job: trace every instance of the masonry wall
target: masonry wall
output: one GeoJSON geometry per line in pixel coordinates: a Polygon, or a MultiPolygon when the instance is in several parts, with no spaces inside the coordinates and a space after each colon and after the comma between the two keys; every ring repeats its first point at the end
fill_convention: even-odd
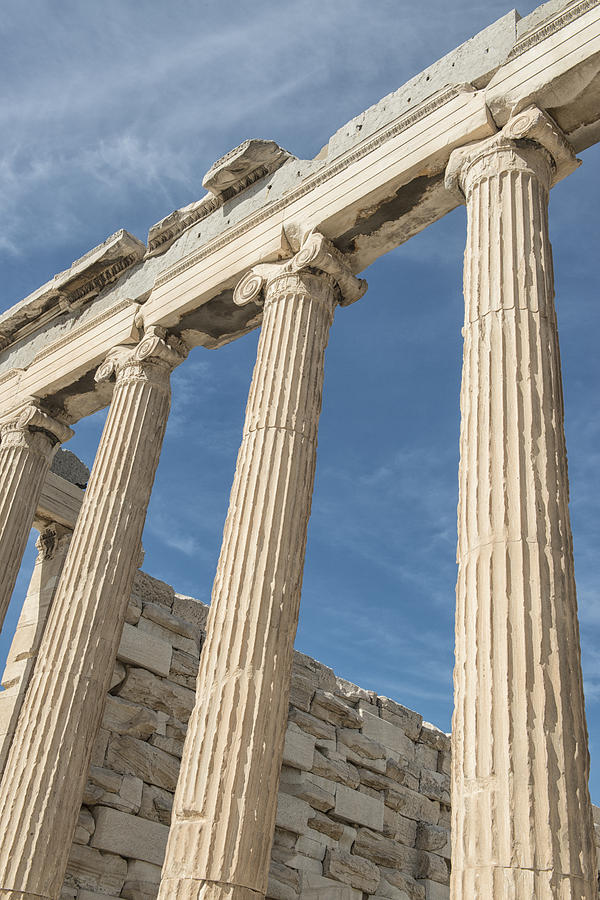
{"type": "MultiPolygon", "coordinates": [[[[270,900],[365,900],[368,896],[385,900],[447,900],[449,893],[449,786],[450,758],[449,737],[400,704],[336,677],[330,668],[296,652],[268,894],[270,900]]],[[[194,703],[195,679],[209,608],[141,572],[136,577],[100,733],[94,746],[92,763],[61,897],[71,900],[104,900],[108,897],[147,900],[156,897],[187,721],[194,703]]],[[[22,629],[17,629],[16,642],[23,644],[22,629]]]]}
{"type": "MultiPolygon", "coordinates": [[[[449,742],[447,736],[401,705],[337,678],[331,669],[296,652],[268,896],[274,900],[295,900],[300,897],[328,900],[362,900],[364,896],[402,900],[447,900],[449,873],[449,742]]],[[[156,897],[187,721],[194,702],[195,679],[208,607],[181,594],[140,572],[136,579],[102,725],[94,750],[90,773],[62,896],[71,900],[105,900],[106,896],[143,900],[156,897]]]]}

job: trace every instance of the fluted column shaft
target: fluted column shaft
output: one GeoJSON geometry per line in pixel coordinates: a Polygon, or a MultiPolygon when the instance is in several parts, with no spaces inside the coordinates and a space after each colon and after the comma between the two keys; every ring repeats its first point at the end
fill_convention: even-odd
{"type": "Polygon", "coordinates": [[[38,406],[28,405],[13,420],[0,427],[0,629],[4,620],[22,561],[43,485],[53,457],[61,442],[69,439],[73,433],[70,428],[44,412],[38,406]]]}
{"type": "MultiPolygon", "coordinates": [[[[311,505],[324,368],[324,353],[339,291],[331,275],[280,270],[275,265],[267,279],[263,322],[216,577],[198,679],[197,700],[188,727],[159,896],[162,900],[256,900],[265,896],[277,802],[277,792],[286,723],[294,639],[298,617],[307,528],[311,505]]],[[[252,276],[237,289],[238,303],[251,298],[261,283],[252,276]]]]}
{"type": "Polygon", "coordinates": [[[459,480],[455,700],[452,734],[452,860],[451,897],[455,900],[597,899],[595,851],[588,783],[589,766],[568,500],[568,483],[559,352],[555,312],[551,248],[548,235],[548,193],[557,164],[549,151],[530,134],[523,118],[500,134],[451,158],[448,181],[457,180],[466,196],[468,227],[464,274],[465,312],[459,480]]]}
{"type": "Polygon", "coordinates": [[[20,712],[36,661],[39,648],[51,606],[59,581],[73,531],[57,523],[43,525],[36,545],[39,552],[8,656],[1,683],[5,690],[0,692],[0,780],[2,775],[20,712]]]}
{"type": "Polygon", "coordinates": [[[99,726],[115,660],[131,586],[140,557],[142,531],[167,420],[170,402],[169,372],[182,358],[158,336],[146,337],[132,354],[131,349],[110,358],[99,370],[98,380],[117,374],[113,398],[92,471],[10,751],[0,791],[0,898],[55,900],[59,897],[86,779],[94,737],[99,726]]]}

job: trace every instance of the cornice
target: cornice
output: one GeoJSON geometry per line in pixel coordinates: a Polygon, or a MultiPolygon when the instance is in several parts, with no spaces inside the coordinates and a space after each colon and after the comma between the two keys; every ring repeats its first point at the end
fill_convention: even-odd
{"type": "Polygon", "coordinates": [[[507,59],[513,60],[561,29],[572,21],[582,16],[591,9],[600,5],[600,0],[582,0],[575,4],[544,23],[516,42],[507,59]]]}
{"type": "Polygon", "coordinates": [[[410,113],[400,118],[330,164],[276,201],[269,204],[256,213],[220,235],[215,239],[160,274],[155,283],[155,288],[162,286],[200,261],[262,222],[281,211],[313,190],[336,176],[383,144],[407,129],[465,91],[465,85],[459,85],[443,91],[426,101],[410,113]]]}

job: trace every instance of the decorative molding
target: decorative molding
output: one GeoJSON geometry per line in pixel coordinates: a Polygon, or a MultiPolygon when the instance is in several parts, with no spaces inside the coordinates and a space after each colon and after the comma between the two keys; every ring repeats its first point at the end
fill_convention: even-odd
{"type": "Polygon", "coordinates": [[[206,218],[224,204],[224,199],[208,194],[199,201],[188,206],[173,212],[150,228],[148,235],[148,249],[146,253],[146,259],[159,255],[167,250],[180,235],[189,228],[206,218]]]}
{"type": "Polygon", "coordinates": [[[143,259],[146,249],[144,244],[124,230],[120,230],[76,261],[66,270],[58,274],[51,280],[0,316],[0,350],[12,343],[22,339],[65,312],[86,302],[116,280],[133,265],[143,259]]]}
{"type": "Polygon", "coordinates": [[[356,278],[352,273],[343,254],[319,232],[312,230],[305,236],[300,249],[292,258],[282,263],[261,264],[248,271],[242,278],[235,289],[233,299],[236,305],[243,306],[250,302],[262,303],[264,293],[274,281],[280,278],[297,274],[305,270],[317,272],[328,276],[339,290],[339,304],[346,307],[363,296],[367,288],[367,280],[356,278]]]}
{"type": "MultiPolygon", "coordinates": [[[[450,193],[463,203],[468,192],[465,186],[466,174],[476,162],[484,157],[521,146],[537,147],[547,160],[548,188],[555,183],[574,171],[582,163],[576,158],[574,150],[563,133],[550,116],[533,104],[510,118],[501,131],[486,139],[457,148],[451,154],[445,174],[445,186],[450,193]]],[[[512,163],[502,160],[502,170],[522,167],[516,152],[512,163]]],[[[493,174],[493,169],[489,169],[488,175],[493,174]]]]}
{"type": "Polygon", "coordinates": [[[1,385],[15,377],[19,377],[19,375],[23,373],[24,369],[13,367],[0,374],[0,385],[1,385]]]}
{"type": "Polygon", "coordinates": [[[104,311],[92,319],[88,322],[73,329],[39,351],[34,358],[30,367],[80,336],[98,326],[123,310],[129,308],[140,305],[129,299],[125,299],[104,311]]]}
{"type": "Polygon", "coordinates": [[[185,360],[188,351],[186,346],[182,340],[174,336],[169,336],[166,330],[160,326],[150,326],[145,332],[139,343],[134,348],[120,345],[112,349],[95,374],[95,381],[99,383],[118,378],[122,371],[131,367],[143,367],[147,363],[158,366],[169,372],[185,360]]]}
{"type": "Polygon", "coordinates": [[[340,157],[333,163],[311,177],[278,200],[268,205],[252,216],[232,228],[159,275],[155,283],[155,288],[160,287],[257,225],[276,214],[324,183],[336,176],[392,138],[396,136],[458,96],[465,91],[465,86],[461,85],[442,91],[407,115],[398,119],[391,125],[367,139],[352,151],[340,157]]]}
{"type": "Polygon", "coordinates": [[[248,139],[217,160],[203,177],[202,186],[212,194],[226,200],[240,193],[257,181],[279,169],[292,155],[272,140],[248,139]]]}
{"type": "Polygon", "coordinates": [[[600,0],[580,0],[582,1],[565,10],[516,42],[507,59],[511,61],[524,53],[558,31],[566,25],[583,15],[591,9],[600,5],[600,0]]]}

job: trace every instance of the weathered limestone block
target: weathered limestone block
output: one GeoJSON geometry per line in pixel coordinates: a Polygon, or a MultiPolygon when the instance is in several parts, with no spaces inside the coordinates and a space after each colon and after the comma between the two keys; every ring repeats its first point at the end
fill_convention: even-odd
{"type": "Polygon", "coordinates": [[[130,736],[136,738],[146,739],[158,729],[158,716],[156,712],[148,707],[126,701],[119,697],[108,695],[102,722],[104,728],[117,734],[130,736]]]}
{"type": "Polygon", "coordinates": [[[313,811],[308,821],[308,826],[313,830],[321,833],[325,836],[335,841],[340,839],[344,830],[344,826],[340,823],[333,820],[327,816],[317,811],[313,811]]]}
{"type": "Polygon", "coordinates": [[[334,813],[335,817],[351,824],[365,825],[380,832],[383,828],[383,813],[384,805],[382,799],[375,799],[339,783],[336,790],[334,813]]]}
{"type": "MultiPolygon", "coordinates": [[[[425,825],[400,814],[385,806],[384,809],[384,821],[383,832],[384,836],[409,847],[415,846],[418,827],[435,827],[425,825]]],[[[447,829],[444,829],[444,835],[447,842],[449,832],[447,829]]]]}
{"type": "Polygon", "coordinates": [[[155,734],[150,738],[149,743],[153,746],[179,759],[181,759],[183,751],[183,741],[178,739],[164,736],[159,734],[155,734]]]}
{"type": "Polygon", "coordinates": [[[423,722],[422,716],[391,699],[386,697],[381,696],[377,698],[377,703],[380,709],[381,718],[401,728],[404,732],[412,741],[416,741],[420,738],[423,722]]]}
{"type": "Polygon", "coordinates": [[[128,863],[126,880],[120,895],[125,900],[153,900],[156,898],[160,881],[160,867],[147,862],[136,860],[129,860],[128,863]]]}
{"type": "Polygon", "coordinates": [[[359,890],[372,894],[376,892],[380,879],[380,873],[378,867],[367,860],[348,852],[337,850],[328,850],[324,862],[323,875],[344,882],[359,890]]]}
{"type": "Polygon", "coordinates": [[[103,893],[109,892],[114,896],[119,896],[126,877],[127,863],[122,857],[113,853],[105,853],[89,846],[73,845],[71,848],[67,868],[67,873],[78,887],[92,891],[96,890],[101,884],[103,893]]]}
{"type": "Polygon", "coordinates": [[[343,884],[328,877],[324,877],[314,873],[303,873],[301,894],[302,900],[362,900],[365,893],[352,887],[348,884],[343,884]]]}
{"type": "Polygon", "coordinates": [[[395,759],[388,758],[386,761],[386,775],[394,781],[413,790],[419,790],[419,785],[420,773],[418,765],[411,760],[407,760],[401,757],[395,759]]]}
{"type": "Polygon", "coordinates": [[[449,900],[450,894],[450,888],[446,885],[435,881],[423,880],[421,883],[425,890],[425,900],[449,900]]]}
{"type": "Polygon", "coordinates": [[[396,758],[401,757],[410,760],[414,758],[414,743],[401,728],[360,709],[360,726],[364,735],[381,744],[387,749],[388,755],[396,758]]]}
{"type": "Polygon", "coordinates": [[[171,791],[175,791],[179,769],[179,762],[177,758],[143,741],[125,735],[120,737],[113,738],[109,743],[106,757],[107,765],[117,772],[133,775],[137,775],[147,782],[171,791]]]}
{"type": "Polygon", "coordinates": [[[142,615],[138,623],[137,628],[139,633],[167,644],[173,648],[179,649],[192,655],[199,656],[199,652],[200,634],[196,639],[184,636],[161,625],[142,615]]]}
{"type": "Polygon", "coordinates": [[[309,803],[312,808],[325,812],[331,810],[335,804],[335,791],[336,785],[322,779],[316,780],[318,777],[284,765],[280,778],[280,791],[302,799],[309,803]],[[323,784],[331,785],[331,790],[326,789],[323,784]]]}
{"type": "Polygon", "coordinates": [[[433,772],[423,768],[420,778],[420,793],[432,800],[437,800],[447,806],[450,806],[450,777],[441,773],[433,772]]]}
{"type": "Polygon", "coordinates": [[[143,602],[161,605],[171,610],[173,606],[175,597],[175,591],[171,586],[160,580],[153,577],[139,569],[134,578],[132,589],[132,595],[143,602]]]}
{"type": "Polygon", "coordinates": [[[435,852],[439,851],[446,846],[448,838],[448,830],[443,827],[431,825],[420,821],[417,827],[415,843],[416,848],[428,851],[435,852]]]}
{"type": "Polygon", "coordinates": [[[169,611],[162,605],[144,601],[143,604],[143,616],[167,630],[193,641],[197,644],[199,643],[201,632],[200,628],[171,611],[169,611]]]}
{"type": "Polygon", "coordinates": [[[273,900],[294,900],[299,896],[300,892],[301,877],[299,872],[284,865],[276,861],[271,861],[268,882],[267,897],[273,900]]]}
{"type": "Polygon", "coordinates": [[[125,680],[116,692],[117,696],[148,706],[152,709],[165,712],[183,721],[188,719],[194,703],[194,692],[163,678],[156,676],[144,669],[136,668],[129,668],[125,680]]]}
{"type": "Polygon", "coordinates": [[[384,746],[368,737],[355,729],[343,728],[338,728],[337,731],[338,742],[351,750],[358,755],[371,759],[385,759],[387,754],[384,746]]]}
{"type": "Polygon", "coordinates": [[[311,714],[335,725],[346,728],[359,729],[362,725],[362,721],[360,715],[344,701],[339,698],[333,693],[321,690],[317,690],[313,698],[310,709],[311,714]]]}
{"type": "Polygon", "coordinates": [[[353,848],[353,852],[379,865],[397,869],[404,874],[411,876],[416,876],[418,861],[418,851],[408,847],[366,828],[360,828],[357,832],[353,848]]]}
{"type": "Polygon", "coordinates": [[[395,900],[422,900],[426,900],[426,889],[424,885],[419,883],[409,876],[395,868],[380,867],[382,882],[382,886],[387,887],[388,885],[394,890],[390,891],[383,890],[383,896],[389,896],[395,900]],[[398,891],[397,895],[394,891],[398,891]]]}
{"type": "Polygon", "coordinates": [[[289,702],[296,708],[306,712],[310,711],[311,703],[316,691],[314,683],[309,679],[293,671],[291,679],[289,702]]]}
{"type": "Polygon", "coordinates": [[[309,817],[313,816],[314,812],[306,801],[282,792],[278,794],[277,803],[276,826],[299,835],[305,833],[307,826],[309,817]]]}
{"type": "Polygon", "coordinates": [[[451,737],[430,723],[424,722],[423,723],[419,738],[419,742],[439,751],[450,752],[451,737]]]}
{"type": "Polygon", "coordinates": [[[125,623],[123,629],[117,654],[119,659],[124,663],[144,668],[159,675],[165,676],[169,674],[173,649],[171,644],[144,632],[140,629],[125,623]]]}
{"type": "Polygon", "coordinates": [[[357,766],[361,784],[362,786],[374,791],[395,790],[397,782],[386,775],[364,768],[357,766]]]}
{"type": "Polygon", "coordinates": [[[449,884],[449,871],[445,860],[440,855],[422,850],[418,854],[418,859],[416,875],[418,879],[428,879],[443,884],[449,884]]]}
{"type": "Polygon", "coordinates": [[[159,822],[165,825],[170,825],[172,811],[173,797],[172,793],[154,785],[144,784],[142,794],[142,798],[139,815],[149,820],[159,822]]]}
{"type": "Polygon", "coordinates": [[[205,634],[209,609],[208,605],[194,598],[180,594],[175,593],[172,608],[173,614],[179,618],[192,625],[201,635],[205,634]]]}
{"type": "Polygon", "coordinates": [[[311,771],[316,774],[326,779],[346,785],[352,788],[357,788],[360,783],[360,778],[357,769],[352,765],[326,751],[323,753],[315,749],[311,771]]]}
{"type": "Polygon", "coordinates": [[[283,764],[302,770],[310,770],[313,765],[315,749],[315,739],[314,735],[308,734],[295,725],[290,723],[287,728],[285,735],[283,754],[283,764]]]}
{"type": "Polygon", "coordinates": [[[119,775],[111,770],[92,766],[88,778],[83,797],[84,802],[93,805],[101,804],[128,813],[138,813],[141,804],[143,783],[141,778],[131,775],[119,775]]]}
{"type": "Polygon", "coordinates": [[[96,827],[91,843],[93,848],[114,853],[118,852],[127,857],[152,863],[158,866],[162,865],[169,831],[167,826],[136,816],[129,815],[106,807],[95,807],[94,812],[96,827]]]}
{"type": "Polygon", "coordinates": [[[110,681],[109,690],[111,690],[118,685],[126,678],[127,671],[124,665],[120,662],[116,661],[113,669],[113,673],[110,681]]]}
{"type": "Polygon", "coordinates": [[[340,677],[336,677],[335,693],[351,703],[364,702],[372,706],[376,706],[377,700],[377,694],[373,691],[366,690],[340,677]]]}
{"type": "Polygon", "coordinates": [[[131,595],[126,609],[125,618],[125,622],[134,626],[138,623],[142,613],[142,604],[138,597],[131,595]]]}
{"type": "Polygon", "coordinates": [[[168,674],[169,679],[190,689],[195,690],[199,661],[197,656],[178,649],[173,649],[170,672],[168,674]]]}
{"type": "Polygon", "coordinates": [[[417,742],[415,746],[415,762],[420,767],[434,772],[438,771],[438,751],[421,742],[417,742]]]}
{"type": "Polygon", "coordinates": [[[440,806],[438,802],[432,801],[415,791],[400,785],[399,784],[393,791],[385,791],[385,804],[395,811],[409,818],[435,825],[439,823],[440,813],[440,806]]]}
{"type": "Polygon", "coordinates": [[[74,838],[74,843],[81,844],[87,844],[89,841],[95,829],[95,821],[90,811],[87,807],[83,806],[80,811],[79,817],[74,838]]]}
{"type": "Polygon", "coordinates": [[[332,724],[324,722],[320,719],[292,705],[291,704],[288,717],[288,723],[292,723],[296,725],[304,731],[315,736],[317,739],[329,741],[336,741],[336,729],[332,724]]]}

